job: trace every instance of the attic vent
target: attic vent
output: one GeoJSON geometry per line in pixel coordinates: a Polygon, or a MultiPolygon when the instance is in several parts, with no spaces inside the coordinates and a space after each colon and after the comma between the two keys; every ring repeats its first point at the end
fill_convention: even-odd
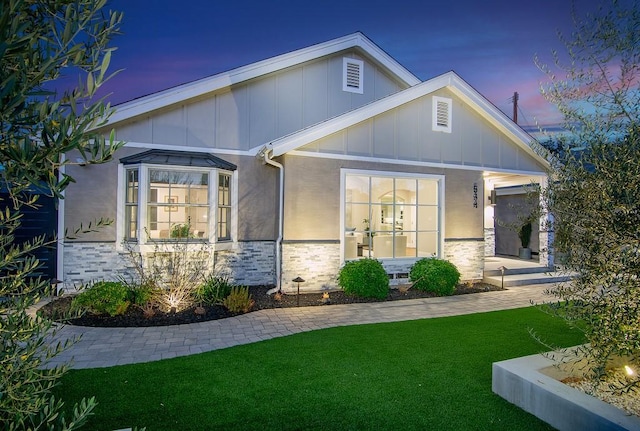
{"type": "Polygon", "coordinates": [[[343,91],[363,94],[363,61],[347,58],[343,58],[343,91]]]}
{"type": "Polygon", "coordinates": [[[433,123],[432,127],[434,131],[440,131],[448,133],[451,133],[451,123],[452,107],[452,103],[451,99],[434,96],[433,99],[433,123]]]}

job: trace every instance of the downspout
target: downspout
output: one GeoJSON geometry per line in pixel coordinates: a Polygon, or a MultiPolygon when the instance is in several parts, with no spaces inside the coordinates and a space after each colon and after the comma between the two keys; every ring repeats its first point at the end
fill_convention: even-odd
{"type": "Polygon", "coordinates": [[[257,155],[263,157],[263,164],[267,164],[279,169],[279,207],[278,230],[278,237],[276,241],[276,286],[266,292],[269,295],[281,291],[282,279],[282,245],[283,235],[284,191],[284,168],[282,164],[271,159],[272,150],[264,146],[257,155]]]}

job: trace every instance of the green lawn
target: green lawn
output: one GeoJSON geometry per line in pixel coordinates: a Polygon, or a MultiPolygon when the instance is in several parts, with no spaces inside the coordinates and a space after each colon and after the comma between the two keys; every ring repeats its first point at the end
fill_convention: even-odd
{"type": "Polygon", "coordinates": [[[57,393],[69,404],[83,397],[96,396],[99,403],[96,414],[86,429],[111,430],[132,426],[146,426],[148,431],[167,430],[403,430],[544,430],[552,428],[491,392],[491,366],[492,362],[541,352],[542,347],[529,335],[530,328],[545,336],[545,340],[564,346],[579,344],[582,340],[579,334],[568,329],[565,324],[531,307],[522,309],[425,320],[334,328],[295,335],[193,356],[144,364],[89,370],[72,371],[65,376],[57,393]]]}

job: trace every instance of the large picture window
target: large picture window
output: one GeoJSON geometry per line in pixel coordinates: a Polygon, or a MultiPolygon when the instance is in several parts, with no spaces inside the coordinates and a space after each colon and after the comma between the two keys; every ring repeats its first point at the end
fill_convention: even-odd
{"type": "Polygon", "coordinates": [[[364,257],[379,258],[413,258],[438,256],[440,252],[441,222],[440,218],[441,198],[441,177],[370,174],[366,173],[346,173],[345,178],[344,224],[345,234],[343,243],[345,259],[355,259],[364,257]]]}

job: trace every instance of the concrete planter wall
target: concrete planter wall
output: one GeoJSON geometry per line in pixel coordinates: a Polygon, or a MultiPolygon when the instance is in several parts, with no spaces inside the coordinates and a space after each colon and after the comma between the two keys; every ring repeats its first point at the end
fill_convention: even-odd
{"type": "Polygon", "coordinates": [[[554,361],[542,355],[534,355],[495,363],[492,370],[492,388],[493,392],[551,425],[561,431],[585,431],[640,430],[640,417],[627,415],[624,411],[562,383],[558,379],[557,370],[554,366],[554,361]]]}

